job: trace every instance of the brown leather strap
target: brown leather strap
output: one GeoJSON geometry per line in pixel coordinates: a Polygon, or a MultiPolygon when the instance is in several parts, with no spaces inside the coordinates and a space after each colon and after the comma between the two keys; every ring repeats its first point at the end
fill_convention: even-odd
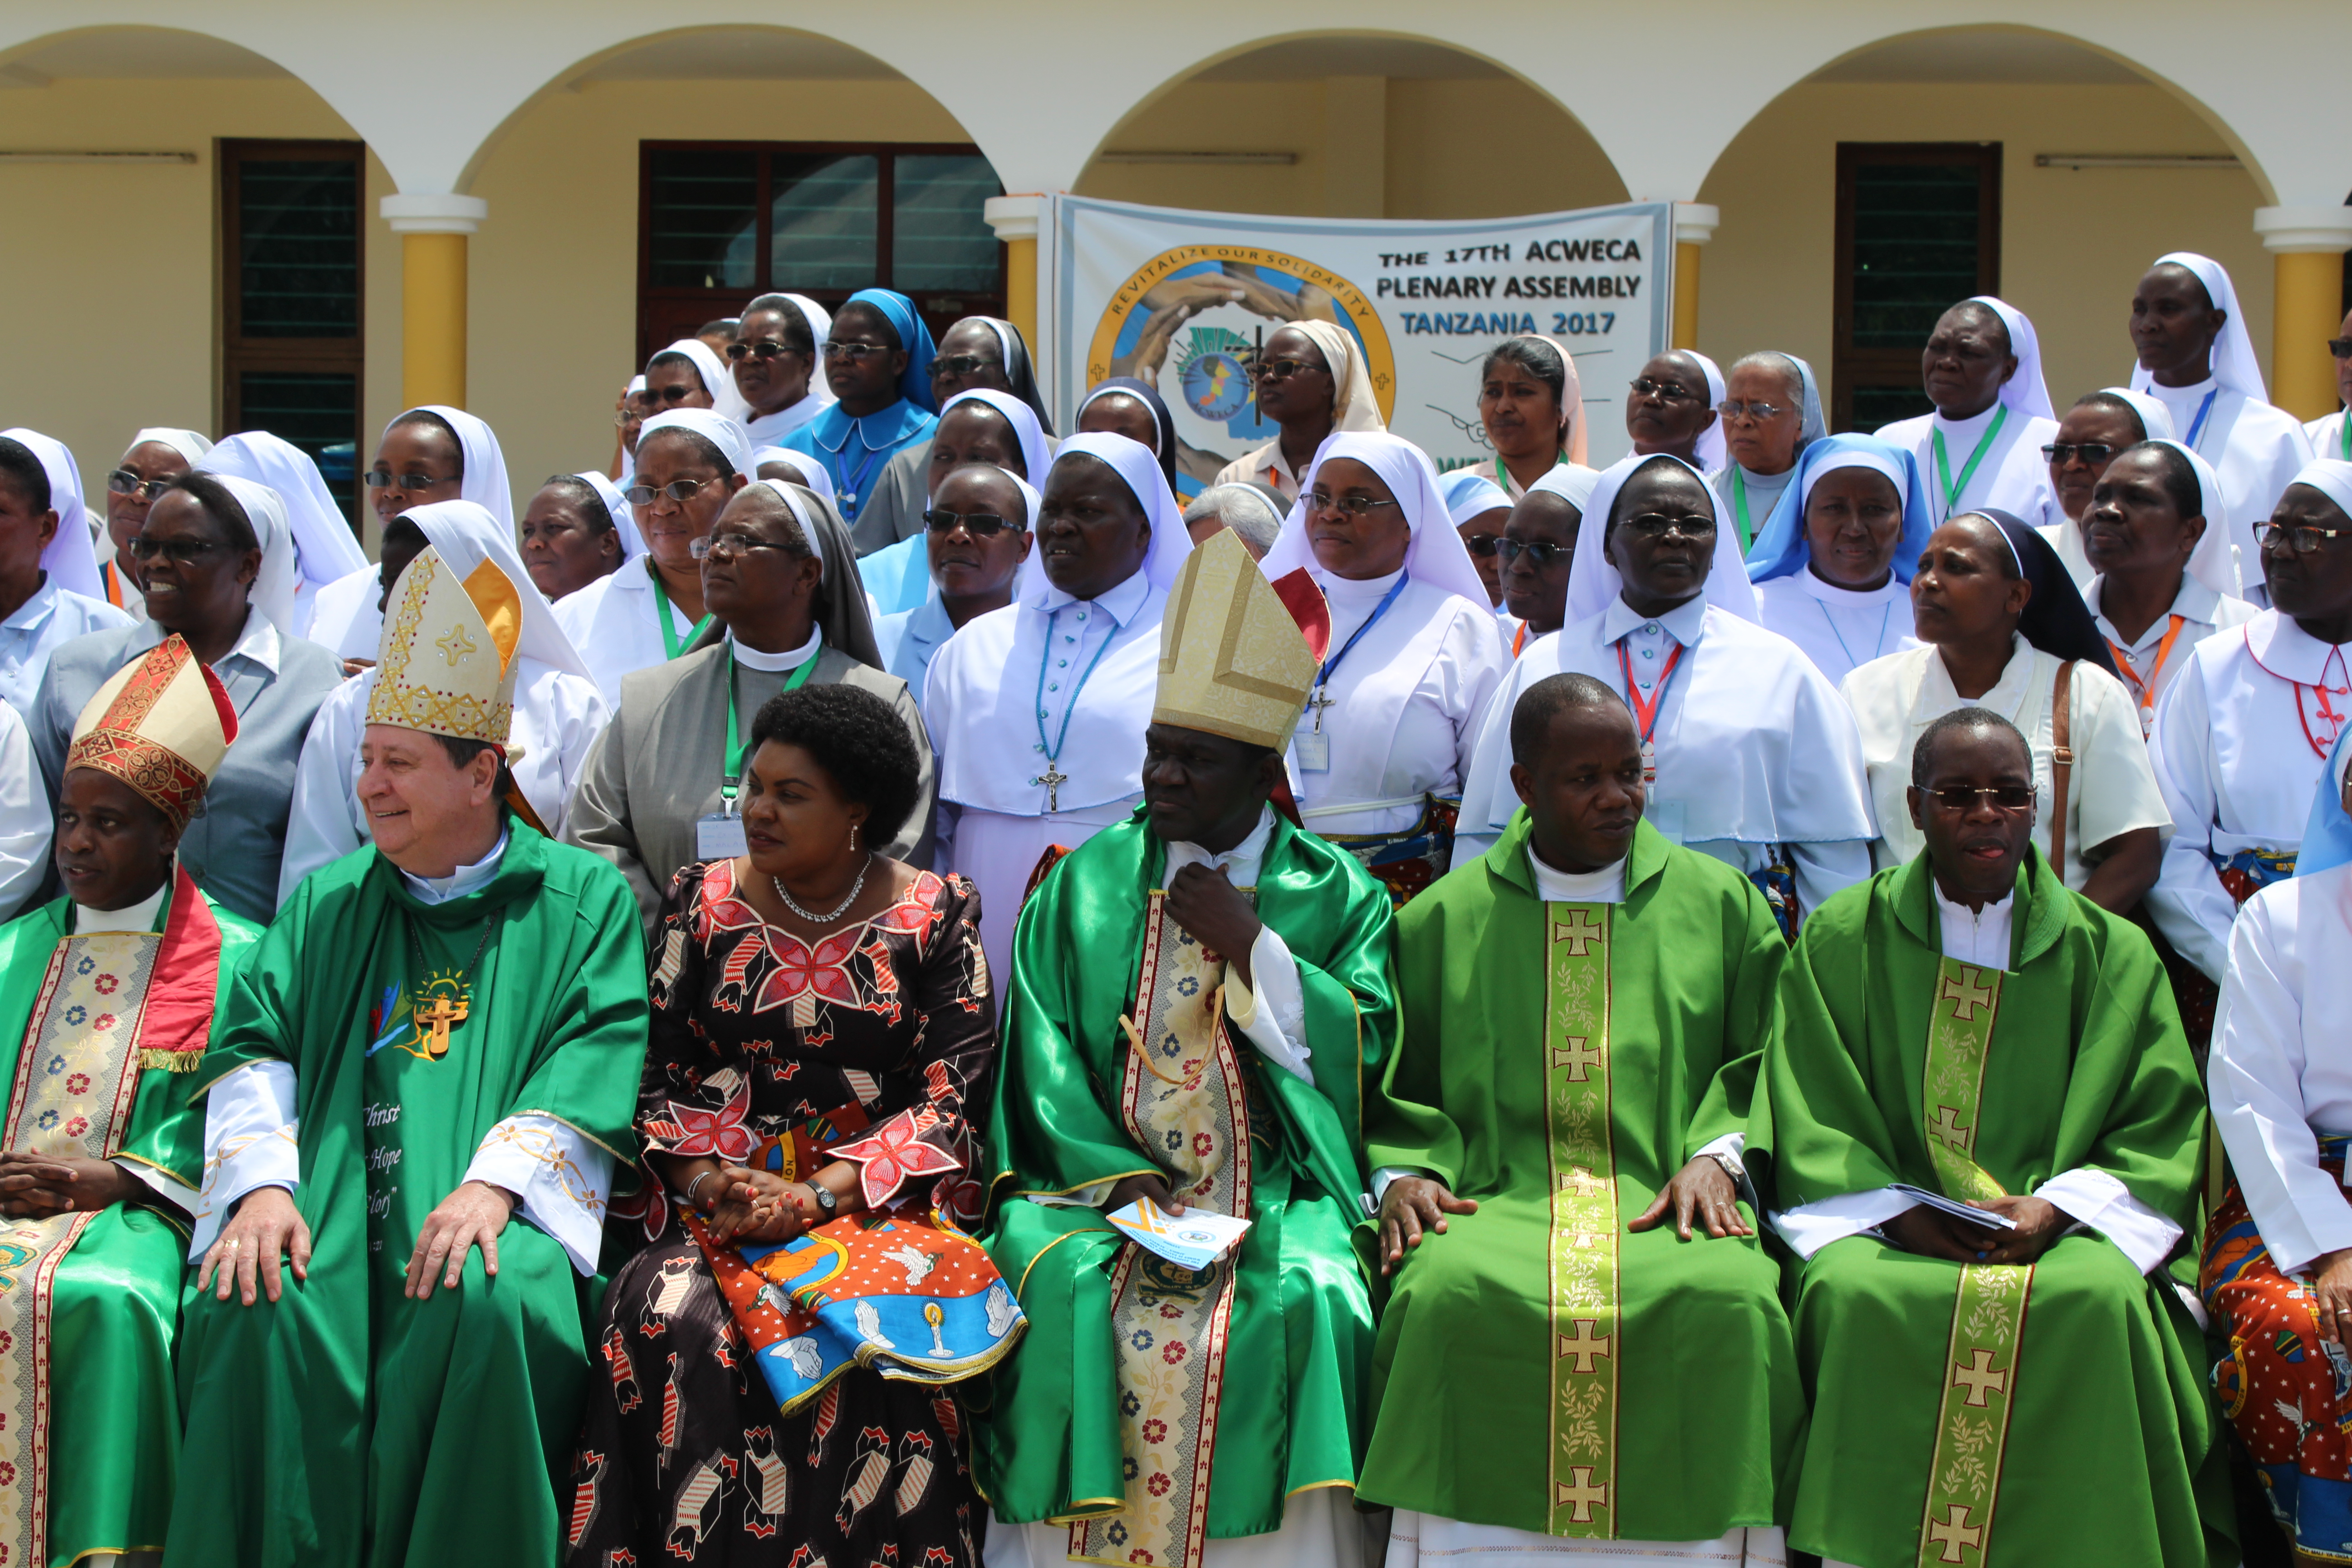
{"type": "Polygon", "coordinates": [[[2052,804],[2050,858],[2053,871],[2063,880],[2065,873],[2066,826],[2069,781],[2074,754],[2070,745],[2071,679],[2075,661],[2062,662],[2054,679],[2053,702],[2053,799],[2052,804]]]}

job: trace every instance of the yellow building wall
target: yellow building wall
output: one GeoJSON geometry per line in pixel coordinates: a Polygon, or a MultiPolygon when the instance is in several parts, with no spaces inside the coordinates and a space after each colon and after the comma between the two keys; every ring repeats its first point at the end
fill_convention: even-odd
{"type": "Polygon", "coordinates": [[[2244,171],[2040,169],[2032,162],[2042,153],[2222,153],[2231,151],[2201,119],[2156,86],[2035,87],[1813,84],[1796,87],[1770,105],[1725,153],[1698,195],[1721,208],[1722,225],[1705,253],[1699,346],[1721,363],[1766,347],[1804,355],[1827,381],[1832,359],[1836,145],[1839,142],[1997,141],[2003,145],[2001,296],[2032,319],[2041,339],[2051,395],[2061,411],[2082,394],[2126,380],[2135,361],[2127,331],[2130,295],[2149,263],[2168,250],[2196,250],[2229,268],[2265,366],[2270,351],[2272,263],[2251,226],[2263,196],[2244,171]]]}
{"type": "MultiPolygon", "coordinates": [[[[0,145],[11,149],[193,151],[197,163],[111,167],[88,163],[0,164],[0,205],[18,216],[0,251],[0,296],[11,300],[9,362],[15,371],[6,423],[29,425],[65,442],[74,452],[85,487],[102,513],[104,480],[137,427],[169,425],[219,435],[217,139],[244,138],[352,139],[351,128],[307,87],[293,79],[180,80],[65,79],[44,88],[0,91],[0,145]]],[[[372,156],[363,204],[366,357],[362,431],[373,431],[399,410],[397,241],[374,214],[378,198],[393,187],[372,156]]]]}

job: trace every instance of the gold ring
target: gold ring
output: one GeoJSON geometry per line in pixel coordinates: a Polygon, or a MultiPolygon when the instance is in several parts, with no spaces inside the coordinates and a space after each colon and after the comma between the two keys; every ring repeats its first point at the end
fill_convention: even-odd
{"type": "Polygon", "coordinates": [[[225,1242],[225,1248],[226,1252],[233,1255],[239,1250],[239,1241],[236,1238],[230,1238],[225,1242]]]}

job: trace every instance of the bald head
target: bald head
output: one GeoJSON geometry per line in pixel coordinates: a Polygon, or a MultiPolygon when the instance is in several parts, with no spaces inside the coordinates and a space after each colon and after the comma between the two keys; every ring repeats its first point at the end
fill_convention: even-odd
{"type": "MultiPolygon", "coordinates": [[[[1613,718],[1630,728],[1633,717],[1622,699],[1603,682],[1581,673],[1562,673],[1538,681],[1522,693],[1512,711],[1509,734],[1513,761],[1534,768],[1560,736],[1556,733],[1555,721],[1565,713],[1596,713],[1602,722],[1590,728],[1595,732],[1605,732],[1613,718]]],[[[1585,731],[1589,726],[1578,725],[1577,731],[1585,731]]]]}

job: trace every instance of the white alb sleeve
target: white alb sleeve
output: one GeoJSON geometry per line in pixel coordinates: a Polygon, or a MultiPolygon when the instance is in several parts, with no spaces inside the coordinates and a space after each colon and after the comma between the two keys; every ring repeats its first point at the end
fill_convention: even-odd
{"type": "Polygon", "coordinates": [[[2080,1167],[2053,1176],[2033,1194],[2115,1244],[2143,1275],[2164,1263],[2183,1233],[2180,1226],[2135,1198],[2118,1177],[2093,1168],[2080,1167]]]}
{"type": "Polygon", "coordinates": [[[463,1180],[491,1184],[517,1195],[523,1218],[559,1242],[583,1278],[596,1274],[612,1174],[612,1155],[572,1127],[545,1114],[525,1112],[500,1121],[485,1135],[463,1180]]]}
{"type": "Polygon", "coordinates": [[[257,1061],[226,1075],[207,1090],[202,1183],[193,1214],[194,1228],[188,1257],[197,1262],[212,1244],[231,1210],[243,1196],[262,1186],[276,1185],[293,1193],[299,1186],[299,1156],[295,1072],[290,1063],[273,1059],[257,1061]]]}
{"type": "Polygon", "coordinates": [[[1830,1243],[1874,1229],[1916,1205],[1914,1200],[1888,1187],[1845,1194],[1770,1215],[1773,1225],[1801,1258],[1809,1258],[1830,1243]]]}
{"type": "Polygon", "coordinates": [[[1229,968],[1225,988],[1225,1009],[1230,1017],[1269,1059],[1302,1080],[1313,1082],[1307,1062],[1310,1054],[1304,1039],[1303,988],[1293,954],[1271,926],[1263,925],[1251,949],[1251,971],[1255,984],[1245,984],[1229,968]]]}

